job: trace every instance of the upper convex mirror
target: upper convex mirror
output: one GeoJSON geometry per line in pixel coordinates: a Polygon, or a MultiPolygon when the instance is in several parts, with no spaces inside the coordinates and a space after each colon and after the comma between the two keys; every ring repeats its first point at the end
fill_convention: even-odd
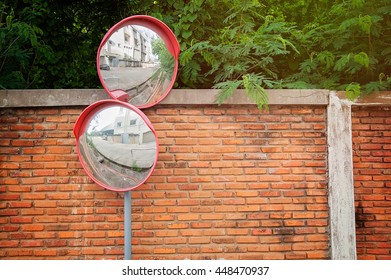
{"type": "Polygon", "coordinates": [[[162,100],[169,92],[172,88],[175,82],[178,66],[179,45],[175,36],[169,28],[162,22],[152,17],[146,16],[133,16],[123,20],[111,28],[103,39],[98,50],[97,59],[97,68],[100,80],[104,88],[112,98],[129,103],[139,108],[145,108],[153,106],[162,100]]]}
{"type": "Polygon", "coordinates": [[[155,167],[157,161],[158,151],[158,146],[156,134],[151,124],[145,115],[138,109],[134,106],[119,101],[111,100],[106,100],[94,104],[83,111],[76,123],[74,130],[77,142],[77,148],[80,161],[87,174],[93,181],[107,189],[115,191],[126,191],[134,189],[141,185],[148,179],[155,167]]]}

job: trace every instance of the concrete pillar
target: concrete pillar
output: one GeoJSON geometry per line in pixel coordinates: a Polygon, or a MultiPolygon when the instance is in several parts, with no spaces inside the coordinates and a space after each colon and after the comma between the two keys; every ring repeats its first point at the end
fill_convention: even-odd
{"type": "Polygon", "coordinates": [[[335,92],[330,92],[329,98],[328,115],[328,143],[329,147],[328,154],[329,193],[330,233],[331,259],[336,260],[349,260],[356,259],[356,240],[355,219],[354,196],[353,170],[352,147],[351,112],[351,104],[348,100],[340,100],[335,92]]]}

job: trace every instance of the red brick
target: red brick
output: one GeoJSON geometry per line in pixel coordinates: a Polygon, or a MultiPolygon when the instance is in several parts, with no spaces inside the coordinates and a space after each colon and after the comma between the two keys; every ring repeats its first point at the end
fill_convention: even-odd
{"type": "Polygon", "coordinates": [[[17,163],[1,163],[1,169],[19,169],[19,164],[17,163]]]}
{"type": "Polygon", "coordinates": [[[29,178],[22,178],[21,180],[22,184],[27,185],[33,185],[44,184],[45,182],[45,178],[41,177],[33,177],[29,178]]]}
{"type": "Polygon", "coordinates": [[[1,247],[5,248],[12,247],[10,248],[15,247],[19,245],[19,241],[15,240],[0,240],[0,249],[1,247]]]}
{"type": "Polygon", "coordinates": [[[47,199],[52,200],[68,200],[70,198],[70,194],[68,193],[50,193],[47,195],[47,199]]]}
{"type": "Polygon", "coordinates": [[[190,244],[209,244],[211,242],[211,238],[209,237],[189,237],[188,242],[190,244]]]}
{"type": "Polygon", "coordinates": [[[33,250],[24,248],[23,249],[19,249],[13,248],[12,251],[8,251],[8,256],[13,257],[21,257],[26,258],[24,257],[29,257],[33,256],[33,250]]]}
{"type": "Polygon", "coordinates": [[[0,140],[0,146],[6,147],[4,146],[10,146],[11,140],[7,140],[9,139],[5,140],[0,140]]]}
{"type": "Polygon", "coordinates": [[[164,248],[155,248],[153,251],[154,254],[175,254],[176,252],[175,248],[166,248],[162,247],[164,248]]]}
{"type": "Polygon", "coordinates": [[[8,203],[9,207],[12,208],[30,208],[32,206],[32,202],[26,201],[12,201],[8,203]]]}
{"type": "Polygon", "coordinates": [[[82,248],[82,254],[87,255],[103,255],[105,251],[105,249],[103,248],[96,247],[94,248],[82,248]]]}
{"type": "Polygon", "coordinates": [[[21,224],[31,223],[33,222],[33,218],[31,217],[21,217],[17,216],[19,217],[11,217],[10,219],[10,223],[21,224]]]}
{"type": "Polygon", "coordinates": [[[29,224],[27,225],[23,225],[22,228],[23,230],[28,232],[29,231],[43,231],[44,229],[44,225],[41,225],[29,224]]]}
{"type": "Polygon", "coordinates": [[[0,199],[1,201],[12,200],[20,200],[20,194],[11,194],[4,193],[0,194],[0,199]]]}
{"type": "Polygon", "coordinates": [[[10,130],[13,131],[29,131],[33,130],[33,125],[31,124],[11,124],[10,126],[10,130]]]}
{"type": "Polygon", "coordinates": [[[272,234],[272,230],[270,228],[267,228],[263,229],[255,229],[252,231],[252,235],[270,235],[272,234]]]}
{"type": "Polygon", "coordinates": [[[355,152],[355,162],[354,166],[355,174],[354,178],[355,182],[355,193],[360,194],[360,206],[366,215],[357,215],[356,219],[358,223],[362,223],[363,227],[357,228],[357,240],[369,238],[367,242],[362,242],[357,245],[359,259],[380,259],[384,252],[371,249],[373,251],[364,250],[360,250],[360,246],[362,248],[376,244],[379,248],[388,242],[382,241],[382,237],[388,238],[389,233],[385,222],[391,219],[380,206],[387,198],[388,193],[383,191],[389,179],[388,173],[383,171],[388,169],[387,164],[390,160],[390,154],[388,151],[388,145],[383,145],[390,143],[389,134],[389,125],[382,125],[388,121],[386,116],[390,116],[390,112],[378,107],[376,108],[367,108],[361,111],[353,110],[352,122],[356,123],[353,127],[353,140],[355,152]],[[373,236],[373,231],[368,232],[369,229],[379,232],[385,232],[385,235],[381,235],[373,236]],[[365,119],[358,116],[365,113],[365,119]],[[370,125],[359,125],[359,123],[372,124],[370,125]],[[375,215],[367,216],[371,213],[375,215]]]}
{"type": "Polygon", "coordinates": [[[44,244],[45,243],[41,240],[24,240],[20,241],[20,246],[23,247],[42,247],[44,244]]]}
{"type": "MultiPolygon", "coordinates": [[[[133,253],[136,258],[194,258],[193,254],[200,254],[199,258],[275,258],[298,259],[303,258],[304,251],[288,252],[281,242],[304,242],[303,235],[316,234],[320,235],[312,242],[323,242],[327,240],[327,225],[323,225],[328,218],[327,212],[326,173],[325,108],[280,107],[272,105],[269,113],[261,113],[252,106],[232,106],[195,108],[191,106],[174,108],[166,106],[145,110],[152,122],[156,123],[160,142],[158,166],[148,183],[132,193],[133,201],[133,253]],[[293,218],[300,222],[321,220],[320,224],[311,221],[311,229],[290,227],[291,231],[278,231],[270,227],[284,227],[283,221],[293,218]],[[249,248],[261,242],[276,251],[267,255],[259,254],[265,250],[249,248]],[[304,130],[317,129],[322,133],[283,130],[292,128],[304,130]],[[224,249],[219,244],[242,244],[224,249]],[[284,239],[273,236],[274,234],[283,235],[284,239]],[[300,199],[308,195],[312,200],[300,199]],[[292,235],[298,235],[296,239],[288,239],[292,235]]],[[[22,225],[2,227],[7,235],[22,230],[52,249],[45,253],[40,247],[18,252],[34,258],[123,258],[123,195],[107,191],[96,185],[85,175],[74,151],[73,124],[81,109],[54,108],[42,109],[19,109],[14,118],[16,125],[17,117],[34,127],[25,126],[25,131],[6,132],[7,136],[1,135],[1,139],[21,146],[13,150],[8,149],[3,160],[14,164],[2,173],[3,178],[12,172],[14,177],[12,182],[8,179],[4,193],[15,195],[8,202],[24,202],[29,199],[33,208],[13,208],[0,211],[7,222],[20,222],[22,225]],[[27,220],[18,220],[18,215],[26,215],[27,220]],[[68,249],[77,246],[91,249],[68,249]],[[104,251],[92,249],[105,246],[104,251]],[[22,224],[33,220],[34,224],[22,224]]],[[[314,251],[320,253],[311,257],[327,258],[327,248],[314,251]]],[[[384,176],[388,175],[377,171],[369,175],[384,176]]],[[[386,193],[363,193],[362,195],[386,195],[386,193]]]]}
{"type": "Polygon", "coordinates": [[[34,204],[35,207],[40,208],[52,208],[57,207],[57,205],[56,201],[35,201],[34,204]]]}

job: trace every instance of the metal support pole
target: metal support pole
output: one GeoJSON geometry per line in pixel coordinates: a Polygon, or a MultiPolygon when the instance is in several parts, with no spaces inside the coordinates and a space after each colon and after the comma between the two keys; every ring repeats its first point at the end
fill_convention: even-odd
{"type": "Polygon", "coordinates": [[[124,249],[125,255],[124,260],[131,260],[131,252],[132,248],[131,239],[132,235],[131,228],[131,209],[131,191],[126,191],[124,194],[124,249]]]}

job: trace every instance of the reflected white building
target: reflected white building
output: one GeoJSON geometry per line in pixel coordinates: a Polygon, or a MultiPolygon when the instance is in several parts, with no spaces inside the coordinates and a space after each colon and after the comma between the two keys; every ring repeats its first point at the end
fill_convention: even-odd
{"type": "Polygon", "coordinates": [[[153,133],[147,125],[142,118],[135,113],[129,110],[124,110],[126,111],[120,110],[120,115],[116,116],[113,122],[105,126],[99,130],[99,135],[104,136],[106,140],[114,143],[131,144],[141,145],[155,141],[153,133]]]}
{"type": "Polygon", "coordinates": [[[157,38],[157,35],[144,27],[133,25],[128,25],[113,33],[101,50],[100,55],[100,65],[106,64],[112,67],[136,67],[147,66],[144,64],[152,63],[156,58],[152,53],[152,41],[157,38]]]}

